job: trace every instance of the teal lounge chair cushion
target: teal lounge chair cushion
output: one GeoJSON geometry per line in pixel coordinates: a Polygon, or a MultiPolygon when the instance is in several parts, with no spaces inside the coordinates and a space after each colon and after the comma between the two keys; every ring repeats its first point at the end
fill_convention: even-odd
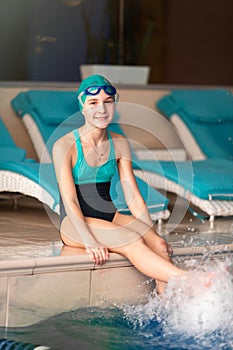
{"type": "Polygon", "coordinates": [[[10,134],[7,129],[1,118],[0,119],[0,146],[15,147],[16,147],[16,145],[10,134]]]}
{"type": "MultiPolygon", "coordinates": [[[[8,171],[16,174],[21,175],[31,180],[49,193],[52,197],[54,202],[52,208],[53,210],[59,203],[59,194],[55,174],[52,164],[41,164],[37,162],[25,162],[7,161],[5,162],[0,162],[0,171],[8,171]]],[[[11,192],[14,192],[14,188],[11,188],[11,192]]]]}
{"type": "MultiPolygon", "coordinates": [[[[155,189],[147,184],[145,181],[136,176],[137,185],[141,193],[150,213],[160,212],[158,211],[166,210],[169,202],[167,198],[155,189]]],[[[127,214],[130,214],[130,212],[125,201],[123,190],[120,181],[118,172],[116,172],[112,179],[110,191],[111,197],[117,209],[122,211],[127,214]]]]}
{"type": "MultiPolygon", "coordinates": [[[[52,163],[43,164],[36,162],[32,163],[22,162],[8,161],[6,162],[0,162],[0,171],[4,170],[12,172],[23,176],[31,180],[39,185],[49,193],[52,197],[54,201],[52,210],[53,208],[54,210],[59,203],[60,199],[54,168],[52,163]]],[[[166,210],[168,203],[168,199],[151,187],[141,179],[137,178],[137,182],[140,189],[143,195],[143,197],[148,206],[149,212],[153,213],[158,212],[162,210],[166,210]]],[[[118,210],[122,211],[126,214],[130,214],[130,212],[125,201],[123,191],[120,183],[118,174],[116,173],[112,180],[110,192],[112,198],[114,203],[118,210]]]]}
{"type": "Polygon", "coordinates": [[[78,110],[77,93],[73,91],[39,90],[30,90],[17,94],[11,101],[11,106],[18,116],[23,117],[28,114],[33,118],[50,152],[51,152],[54,142],[66,133],[83,125],[84,120],[82,114],[78,110]],[[74,116],[71,118],[67,117],[74,116]]]}
{"type": "Polygon", "coordinates": [[[25,149],[20,148],[16,147],[8,147],[0,146],[0,160],[1,162],[8,161],[17,161],[21,162],[21,161],[25,160],[26,154],[26,153],[25,149]]]}
{"type": "Polygon", "coordinates": [[[21,117],[27,113],[31,114],[36,115],[47,125],[57,125],[61,123],[69,116],[75,113],[79,110],[78,106],[77,97],[77,93],[73,91],[33,90],[28,90],[30,91],[19,93],[11,102],[13,108],[21,117]]]}
{"type": "Polygon", "coordinates": [[[157,107],[166,117],[171,118],[173,114],[177,114],[190,131],[200,148],[207,158],[218,158],[233,159],[233,97],[232,92],[224,89],[210,90],[198,89],[200,90],[173,90],[170,95],[166,95],[157,102],[157,107]]]}
{"type": "Polygon", "coordinates": [[[25,150],[18,147],[16,145],[14,141],[4,123],[0,117],[0,160],[1,162],[11,160],[18,161],[22,161],[24,160],[26,156],[26,152],[25,150]]]}
{"type": "Polygon", "coordinates": [[[133,165],[134,169],[146,171],[160,175],[182,186],[184,191],[188,191],[200,198],[207,200],[212,196],[212,199],[231,200],[233,199],[233,161],[222,159],[207,159],[202,161],[178,161],[174,162],[172,161],[140,160],[134,161],[133,165]]]}

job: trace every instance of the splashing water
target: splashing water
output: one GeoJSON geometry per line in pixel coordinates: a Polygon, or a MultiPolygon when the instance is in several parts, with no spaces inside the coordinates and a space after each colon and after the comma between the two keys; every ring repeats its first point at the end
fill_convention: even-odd
{"type": "Polygon", "coordinates": [[[216,332],[232,334],[233,328],[233,277],[229,270],[230,262],[216,262],[211,266],[202,266],[188,272],[181,278],[174,278],[170,280],[162,297],[156,295],[150,298],[149,302],[145,305],[125,306],[123,310],[126,319],[135,327],[143,328],[147,326],[151,321],[156,320],[161,324],[165,335],[180,334],[193,337],[203,337],[204,335],[216,332]]]}

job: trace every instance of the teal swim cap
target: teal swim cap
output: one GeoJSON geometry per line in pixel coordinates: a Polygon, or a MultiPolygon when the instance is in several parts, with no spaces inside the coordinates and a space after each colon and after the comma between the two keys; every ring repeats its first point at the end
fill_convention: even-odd
{"type": "Polygon", "coordinates": [[[83,105],[88,95],[95,95],[99,93],[100,91],[102,87],[107,94],[114,97],[115,102],[116,100],[117,93],[115,88],[108,79],[101,75],[90,75],[83,80],[80,85],[77,93],[78,95],[78,101],[80,110],[84,109],[83,108],[83,105]]]}

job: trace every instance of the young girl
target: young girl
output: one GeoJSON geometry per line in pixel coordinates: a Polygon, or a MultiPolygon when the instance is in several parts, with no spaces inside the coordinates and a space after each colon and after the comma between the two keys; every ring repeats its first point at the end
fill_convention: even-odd
{"type": "Polygon", "coordinates": [[[85,119],[85,123],[82,127],[67,134],[58,140],[53,146],[53,158],[56,174],[61,196],[60,211],[60,217],[61,221],[60,232],[63,243],[68,246],[84,248],[96,264],[103,264],[109,257],[109,252],[117,253],[129,259],[132,264],[145,275],[156,280],[157,292],[162,292],[165,284],[171,277],[181,275],[184,271],[174,265],[170,260],[171,248],[156,232],[145,203],[138,189],[132,168],[130,147],[127,140],[121,135],[109,131],[108,126],[113,119],[117,94],[115,87],[101,75],[92,75],[83,80],[78,91],[78,100],[80,108],[85,119]],[[109,195],[111,179],[117,169],[126,201],[132,215],[124,215],[118,212],[109,195]]]}

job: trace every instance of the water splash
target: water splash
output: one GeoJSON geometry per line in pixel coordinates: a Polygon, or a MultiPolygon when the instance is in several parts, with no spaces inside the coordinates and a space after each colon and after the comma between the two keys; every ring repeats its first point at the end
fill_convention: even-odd
{"type": "Polygon", "coordinates": [[[233,286],[232,277],[224,264],[219,264],[214,271],[215,275],[209,286],[205,273],[198,270],[189,272],[184,278],[176,280],[171,280],[166,291],[164,296],[165,300],[164,307],[161,311],[161,315],[166,321],[166,328],[177,332],[181,332],[190,335],[198,334],[199,335],[220,330],[233,329],[233,286]]]}
{"type": "Polygon", "coordinates": [[[193,337],[203,337],[207,334],[212,334],[218,332],[226,334],[232,333],[233,329],[233,278],[230,272],[231,261],[218,262],[220,261],[193,269],[186,273],[184,277],[171,279],[168,284],[165,292],[162,297],[156,295],[151,297],[146,305],[124,306],[123,311],[126,319],[135,327],[144,328],[153,321],[157,321],[162,325],[164,335],[180,334],[193,337]],[[208,273],[212,278],[206,278],[208,273]]]}

